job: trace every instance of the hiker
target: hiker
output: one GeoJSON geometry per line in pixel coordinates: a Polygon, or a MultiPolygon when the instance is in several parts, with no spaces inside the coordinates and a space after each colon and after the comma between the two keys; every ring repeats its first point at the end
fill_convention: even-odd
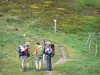
{"type": "Polygon", "coordinates": [[[46,70],[49,71],[51,71],[51,67],[52,63],[51,62],[50,49],[49,51],[50,45],[52,43],[48,42],[47,42],[45,54],[46,54],[46,60],[47,66],[46,70]]]}
{"type": "Polygon", "coordinates": [[[43,50],[43,66],[45,70],[47,68],[46,59],[45,51],[46,47],[46,43],[43,39],[41,43],[42,44],[43,50]]]}
{"type": "Polygon", "coordinates": [[[54,55],[55,54],[54,49],[55,51],[54,46],[54,44],[52,44],[49,42],[47,42],[47,47],[45,52],[46,56],[47,67],[47,71],[52,71],[52,64],[51,59],[54,55]]]}
{"type": "Polygon", "coordinates": [[[29,47],[30,43],[28,42],[26,42],[24,49],[24,55],[22,57],[22,71],[28,71],[29,69],[28,57],[30,56],[29,51],[29,47]],[[25,66],[26,64],[26,68],[25,66]]]}
{"type": "Polygon", "coordinates": [[[36,62],[35,60],[36,68],[36,72],[40,71],[41,67],[41,62],[43,54],[43,49],[42,45],[39,44],[41,43],[36,43],[36,45],[34,55],[36,55],[36,62]]]}

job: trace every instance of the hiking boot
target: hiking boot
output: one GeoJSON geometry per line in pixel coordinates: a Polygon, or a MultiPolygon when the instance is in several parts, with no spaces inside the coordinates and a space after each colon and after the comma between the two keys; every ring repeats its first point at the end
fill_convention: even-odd
{"type": "Polygon", "coordinates": [[[29,68],[26,68],[26,71],[29,71],[29,68]]]}
{"type": "Polygon", "coordinates": [[[38,72],[42,70],[40,69],[38,69],[38,72]]]}
{"type": "Polygon", "coordinates": [[[22,72],[25,72],[25,68],[22,68],[22,72]]]}
{"type": "Polygon", "coordinates": [[[36,69],[36,72],[39,72],[39,69],[36,69]]]}

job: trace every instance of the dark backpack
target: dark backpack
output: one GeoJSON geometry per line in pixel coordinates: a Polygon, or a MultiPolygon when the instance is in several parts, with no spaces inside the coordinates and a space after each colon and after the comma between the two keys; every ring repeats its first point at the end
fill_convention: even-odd
{"type": "Polygon", "coordinates": [[[24,50],[23,52],[21,47],[25,48],[21,45],[19,45],[18,48],[18,52],[19,56],[24,56],[25,54],[24,50]]]}

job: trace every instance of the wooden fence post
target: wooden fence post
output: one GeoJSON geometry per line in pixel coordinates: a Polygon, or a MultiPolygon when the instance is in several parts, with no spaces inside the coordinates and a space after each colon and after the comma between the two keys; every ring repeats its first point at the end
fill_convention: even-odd
{"type": "Polygon", "coordinates": [[[97,39],[96,41],[96,48],[95,57],[97,54],[97,50],[98,48],[97,43],[97,39]]]}
{"type": "Polygon", "coordinates": [[[90,39],[89,46],[89,52],[91,48],[91,41],[90,39]]]}
{"type": "Polygon", "coordinates": [[[87,47],[87,43],[88,44],[90,40],[91,34],[89,34],[89,36],[86,42],[85,47],[87,47]]]}

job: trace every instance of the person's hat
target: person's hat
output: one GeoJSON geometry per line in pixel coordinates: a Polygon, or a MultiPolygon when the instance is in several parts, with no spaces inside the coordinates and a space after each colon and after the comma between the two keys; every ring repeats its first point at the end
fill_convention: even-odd
{"type": "Polygon", "coordinates": [[[28,42],[26,42],[25,46],[29,45],[28,46],[31,44],[28,42]]]}

